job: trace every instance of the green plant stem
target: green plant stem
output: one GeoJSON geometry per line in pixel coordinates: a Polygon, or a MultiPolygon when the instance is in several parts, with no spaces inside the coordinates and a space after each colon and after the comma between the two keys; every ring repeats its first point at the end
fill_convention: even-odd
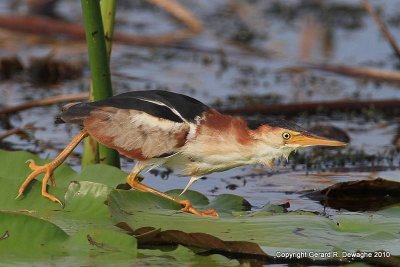
{"type": "Polygon", "coordinates": [[[111,57],[112,46],[112,42],[114,27],[115,20],[116,4],[116,0],[101,0],[100,2],[101,10],[103,25],[106,44],[107,54],[109,60],[111,57]]]}
{"type": "MultiPolygon", "coordinates": [[[[112,37],[115,13],[115,0],[103,0],[102,8],[105,10],[101,11],[99,0],[81,0],[83,18],[84,22],[89,55],[89,61],[92,77],[90,91],[90,101],[97,101],[109,97],[113,95],[111,80],[110,76],[109,61],[111,50],[112,37]],[[105,14],[104,21],[105,28],[103,25],[102,13],[105,14]],[[105,31],[107,35],[105,39],[105,31]]],[[[87,138],[84,145],[84,151],[82,161],[83,166],[99,162],[119,167],[119,156],[117,152],[98,143],[91,138],[87,138]]]]}

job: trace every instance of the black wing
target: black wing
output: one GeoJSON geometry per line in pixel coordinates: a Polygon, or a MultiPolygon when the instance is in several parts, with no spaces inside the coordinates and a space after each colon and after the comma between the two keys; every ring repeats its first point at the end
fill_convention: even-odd
{"type": "Polygon", "coordinates": [[[201,115],[206,111],[210,109],[208,106],[195,99],[185,95],[159,90],[150,90],[148,91],[134,91],[121,94],[102,100],[94,102],[77,104],[70,107],[61,114],[61,117],[64,121],[81,124],[83,119],[90,115],[90,112],[98,107],[112,107],[120,109],[128,109],[141,111],[159,118],[161,118],[176,122],[194,122],[196,117],[201,115]]]}

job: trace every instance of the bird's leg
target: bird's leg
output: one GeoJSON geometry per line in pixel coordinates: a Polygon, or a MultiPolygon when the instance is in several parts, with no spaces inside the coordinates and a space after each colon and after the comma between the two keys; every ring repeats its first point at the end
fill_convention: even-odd
{"type": "Polygon", "coordinates": [[[49,179],[52,186],[55,186],[54,174],[54,170],[65,161],[65,160],[79,143],[83,139],[88,136],[88,132],[84,129],[77,134],[74,138],[62,152],[51,162],[41,166],[36,164],[32,159],[28,160],[29,166],[32,171],[23,183],[19,189],[17,199],[22,195],[26,188],[32,180],[34,180],[37,175],[44,173],[44,177],[42,183],[42,196],[47,198],[53,201],[58,203],[63,206],[62,202],[57,198],[53,195],[47,192],[47,184],[49,179]]]}
{"type": "Polygon", "coordinates": [[[127,179],[127,183],[133,188],[142,192],[149,192],[156,195],[163,197],[180,204],[183,206],[182,211],[190,213],[201,216],[206,217],[218,218],[219,216],[217,212],[213,209],[205,210],[201,211],[194,208],[189,200],[181,200],[159,191],[153,188],[143,184],[136,179],[141,170],[143,170],[145,166],[144,166],[139,163],[133,168],[132,172],[128,175],[127,179]]]}

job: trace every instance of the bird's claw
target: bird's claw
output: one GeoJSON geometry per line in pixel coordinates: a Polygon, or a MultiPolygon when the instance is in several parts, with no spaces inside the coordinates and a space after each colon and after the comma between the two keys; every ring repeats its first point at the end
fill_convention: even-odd
{"type": "Polygon", "coordinates": [[[42,182],[42,196],[47,198],[54,202],[60,203],[59,204],[63,207],[65,206],[64,205],[58,198],[53,195],[48,193],[46,189],[46,186],[49,179],[50,181],[52,186],[55,186],[55,182],[54,175],[53,173],[55,168],[49,163],[50,164],[41,165],[37,165],[33,159],[30,159],[25,162],[29,163],[29,167],[32,171],[23,183],[19,189],[18,192],[16,199],[19,199],[23,194],[25,190],[32,180],[34,180],[36,176],[37,176],[42,173],[46,174],[45,175],[42,182]]]}
{"type": "Polygon", "coordinates": [[[21,198],[22,195],[23,197],[23,193],[19,192],[15,199],[16,199],[16,200],[21,198]]]}
{"type": "Polygon", "coordinates": [[[56,197],[53,195],[46,192],[41,194],[43,195],[41,196],[43,196],[49,199],[54,202],[56,202],[61,205],[62,208],[64,208],[64,204],[56,197]]]}
{"type": "Polygon", "coordinates": [[[190,201],[186,200],[184,200],[180,203],[185,206],[181,209],[182,211],[190,213],[204,217],[213,218],[219,218],[219,216],[215,209],[203,210],[198,210],[193,207],[190,201]]]}

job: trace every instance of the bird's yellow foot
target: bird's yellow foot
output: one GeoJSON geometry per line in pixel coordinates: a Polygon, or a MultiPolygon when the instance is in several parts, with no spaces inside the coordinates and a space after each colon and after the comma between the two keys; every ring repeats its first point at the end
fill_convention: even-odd
{"type": "Polygon", "coordinates": [[[55,166],[51,163],[46,164],[41,166],[36,164],[33,159],[31,159],[26,162],[28,163],[29,161],[29,166],[32,171],[30,174],[23,183],[19,189],[17,198],[18,198],[22,195],[26,188],[32,180],[34,180],[36,176],[42,173],[44,173],[44,177],[42,183],[42,196],[47,198],[54,202],[58,203],[62,206],[64,206],[62,202],[56,197],[53,195],[48,193],[47,190],[47,184],[49,179],[50,181],[52,186],[55,186],[54,173],[54,171],[57,166],[55,166]]]}
{"type": "Polygon", "coordinates": [[[178,202],[184,206],[181,210],[185,212],[191,213],[197,215],[205,217],[214,218],[218,218],[219,216],[215,209],[203,210],[198,210],[194,208],[193,207],[190,201],[186,200],[182,200],[178,202]]]}
{"type": "Polygon", "coordinates": [[[182,211],[186,212],[205,217],[214,218],[218,218],[219,216],[217,212],[213,209],[205,210],[201,211],[194,208],[189,200],[181,200],[171,196],[163,192],[161,192],[155,189],[141,183],[141,182],[137,181],[137,170],[135,171],[136,166],[130,175],[129,175],[127,179],[127,183],[133,188],[139,191],[144,192],[149,192],[151,193],[170,200],[180,204],[183,206],[182,211]]]}

